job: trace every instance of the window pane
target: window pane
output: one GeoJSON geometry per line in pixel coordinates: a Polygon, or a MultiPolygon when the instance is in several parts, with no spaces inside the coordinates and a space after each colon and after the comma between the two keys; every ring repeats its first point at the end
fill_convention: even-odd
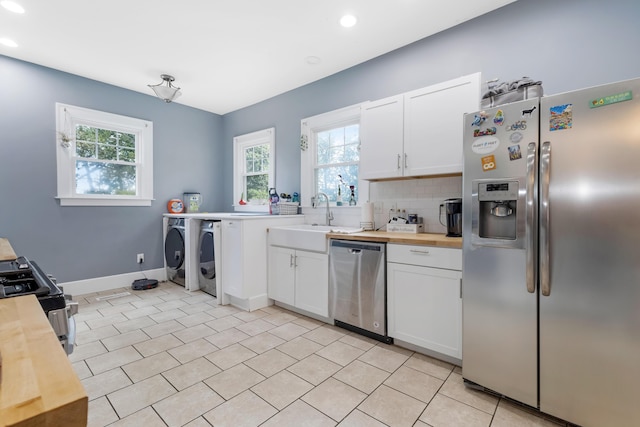
{"type": "Polygon", "coordinates": [[[317,141],[317,164],[325,164],[329,163],[330,141],[330,135],[328,131],[324,131],[326,132],[321,132],[317,133],[316,137],[317,141]]]}
{"type": "Polygon", "coordinates": [[[132,163],[136,161],[136,159],[135,150],[126,148],[119,148],[118,151],[118,160],[132,163]]]}
{"type": "Polygon", "coordinates": [[[76,125],[76,140],[89,141],[96,142],[96,129],[88,126],[82,125],[76,125]]]}
{"type": "Polygon", "coordinates": [[[102,129],[98,129],[97,135],[98,139],[98,142],[105,143],[110,143],[115,145],[116,139],[115,132],[110,130],[102,129]]]}
{"type": "Polygon", "coordinates": [[[117,160],[117,150],[115,146],[105,145],[99,144],[98,147],[98,159],[107,160],[117,160]]]}
{"type": "Polygon", "coordinates": [[[328,165],[336,163],[354,162],[359,161],[359,125],[355,124],[344,127],[336,128],[317,133],[316,135],[317,143],[317,165],[328,165]]]}
{"type": "Polygon", "coordinates": [[[251,147],[244,150],[245,163],[245,167],[246,173],[251,173],[254,171],[253,166],[253,147],[251,147]]]}
{"type": "Polygon", "coordinates": [[[119,145],[122,147],[135,148],[135,135],[133,134],[119,133],[119,145]]]}
{"type": "Polygon", "coordinates": [[[83,142],[81,141],[77,141],[76,146],[76,154],[78,157],[89,158],[96,158],[96,145],[92,143],[83,142]]]}
{"type": "Polygon", "coordinates": [[[244,153],[245,156],[246,174],[258,173],[268,171],[270,160],[270,152],[268,144],[261,144],[263,145],[258,145],[247,148],[244,153]]]}
{"type": "Polygon", "coordinates": [[[345,161],[359,161],[359,144],[360,140],[359,135],[359,124],[356,124],[345,127],[345,161]]]}
{"type": "Polygon", "coordinates": [[[76,161],[76,194],[96,194],[119,195],[136,195],[136,167],[133,165],[122,165],[107,163],[85,161],[76,161]]]}
{"type": "Polygon", "coordinates": [[[259,175],[246,176],[246,200],[249,201],[256,199],[268,199],[268,174],[263,174],[259,175]]]}
{"type": "Polygon", "coordinates": [[[345,202],[348,201],[350,192],[349,185],[355,185],[356,200],[358,197],[358,190],[357,186],[358,174],[358,165],[348,165],[350,166],[333,167],[335,166],[323,167],[316,169],[316,192],[325,192],[329,197],[330,201],[334,202],[337,200],[338,190],[338,186],[341,185],[341,191],[342,197],[345,202]],[[337,176],[341,174],[344,184],[340,184],[340,178],[337,176]]]}

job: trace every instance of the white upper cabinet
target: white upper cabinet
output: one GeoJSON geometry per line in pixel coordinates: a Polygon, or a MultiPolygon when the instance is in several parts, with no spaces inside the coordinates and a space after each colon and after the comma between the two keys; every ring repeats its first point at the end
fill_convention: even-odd
{"type": "Polygon", "coordinates": [[[476,73],[392,97],[368,103],[363,106],[361,122],[361,147],[360,174],[363,179],[379,179],[401,177],[436,175],[462,172],[462,150],[463,114],[479,110],[480,104],[481,73],[476,73]]]}
{"type": "Polygon", "coordinates": [[[362,106],[360,134],[361,141],[360,160],[360,179],[372,179],[394,177],[401,177],[403,173],[402,167],[403,137],[404,96],[400,95],[368,103],[362,106]]]}

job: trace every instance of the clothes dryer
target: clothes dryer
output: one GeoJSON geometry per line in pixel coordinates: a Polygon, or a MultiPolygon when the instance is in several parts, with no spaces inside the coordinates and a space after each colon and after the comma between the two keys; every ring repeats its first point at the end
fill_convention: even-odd
{"type": "Polygon", "coordinates": [[[199,254],[198,277],[199,288],[203,291],[217,297],[217,291],[216,287],[219,279],[217,279],[217,272],[219,272],[219,255],[220,221],[215,221],[203,220],[201,223],[199,243],[199,254]]]}
{"type": "Polygon", "coordinates": [[[182,286],[185,286],[185,218],[168,218],[167,231],[164,244],[167,275],[167,279],[182,286]]]}

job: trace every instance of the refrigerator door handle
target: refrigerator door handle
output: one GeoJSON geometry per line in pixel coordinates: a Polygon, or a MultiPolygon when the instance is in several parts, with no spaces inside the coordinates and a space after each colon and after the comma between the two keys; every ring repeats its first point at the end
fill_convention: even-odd
{"type": "Polygon", "coordinates": [[[549,196],[550,174],[550,165],[551,149],[550,142],[547,141],[542,144],[541,153],[541,160],[540,172],[541,176],[540,189],[541,193],[540,214],[540,234],[539,238],[540,252],[540,280],[541,292],[543,296],[550,296],[550,258],[549,237],[550,215],[549,196]]]}
{"type": "Polygon", "coordinates": [[[526,195],[526,284],[528,293],[535,293],[536,289],[537,252],[536,243],[536,203],[537,201],[535,183],[537,166],[536,162],[537,158],[537,144],[532,142],[528,144],[527,156],[526,195]]]}

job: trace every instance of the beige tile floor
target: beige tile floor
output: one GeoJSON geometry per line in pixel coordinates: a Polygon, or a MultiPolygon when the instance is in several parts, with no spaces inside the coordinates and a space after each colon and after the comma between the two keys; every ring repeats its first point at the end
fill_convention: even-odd
{"type": "Polygon", "coordinates": [[[395,346],[389,346],[275,306],[247,313],[230,306],[217,306],[213,297],[201,292],[188,292],[169,281],[152,290],[140,291],[125,289],[75,297],[79,304],[77,346],[70,359],[89,396],[89,426],[139,427],[170,426],[278,426],[340,426],[344,427],[395,426],[477,426],[481,427],[558,426],[503,399],[465,388],[459,367],[395,346]]]}

